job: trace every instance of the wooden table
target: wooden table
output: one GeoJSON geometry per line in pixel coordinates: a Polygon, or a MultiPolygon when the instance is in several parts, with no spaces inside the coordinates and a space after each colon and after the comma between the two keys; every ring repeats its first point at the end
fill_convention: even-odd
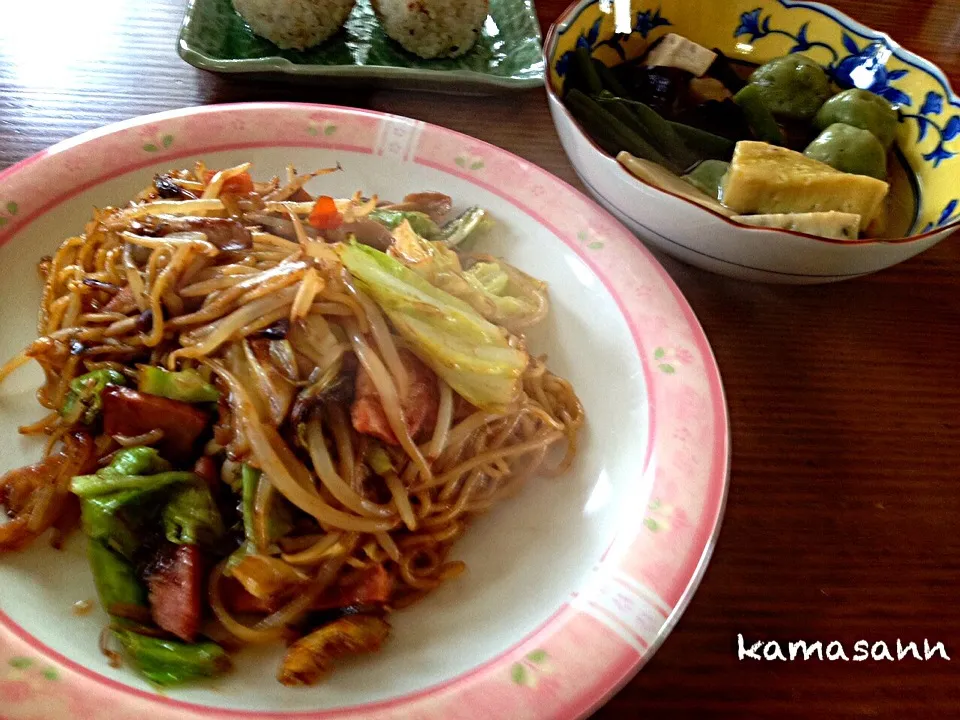
{"type": "MultiPolygon", "coordinates": [[[[746,284],[663,260],[701,320],[715,350],[726,385],[733,435],[732,479],[723,530],[710,567],[686,614],[650,664],[594,717],[897,717],[960,717],[960,415],[960,248],[950,239],[925,254],[872,277],[834,285],[797,288],[746,284]],[[737,660],[737,633],[749,640],[840,640],[849,648],[857,640],[942,640],[954,662],[754,662],[737,660]]],[[[0,168],[80,132],[145,113],[205,103],[276,100],[328,102],[384,110],[447,126],[504,147],[579,186],[555,135],[542,89],[485,100],[394,91],[354,92],[217,77],[194,69],[176,55],[176,37],[183,7],[182,0],[47,2],[6,3],[0,26],[0,168]]],[[[956,0],[835,0],[838,6],[941,66],[956,85],[960,76],[960,3],[956,0]]],[[[567,0],[538,0],[540,17],[545,29],[567,0]]]]}

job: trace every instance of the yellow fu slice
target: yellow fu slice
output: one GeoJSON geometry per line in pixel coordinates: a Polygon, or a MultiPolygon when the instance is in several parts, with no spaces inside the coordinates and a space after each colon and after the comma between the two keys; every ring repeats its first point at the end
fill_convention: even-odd
{"type": "Polygon", "coordinates": [[[824,212],[772,214],[742,215],[735,215],[730,219],[748,225],[791,230],[828,238],[844,240],[857,240],[861,219],[859,215],[834,211],[824,212]]]}
{"type": "Polygon", "coordinates": [[[889,188],[888,183],[871,177],[842,172],[793,150],[756,141],[739,141],[737,145],[722,188],[722,202],[740,215],[759,214],[808,213],[834,211],[859,215],[861,232],[877,216],[889,188]]]}

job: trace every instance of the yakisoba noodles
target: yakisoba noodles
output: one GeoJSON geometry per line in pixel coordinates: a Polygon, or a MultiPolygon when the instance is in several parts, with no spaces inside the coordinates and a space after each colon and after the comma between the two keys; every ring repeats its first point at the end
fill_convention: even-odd
{"type": "Polygon", "coordinates": [[[51,527],[55,545],[74,527],[83,527],[101,603],[111,619],[101,645],[112,661],[125,657],[155,684],[170,684],[218,674],[230,667],[227,651],[245,643],[291,642],[277,677],[285,684],[312,684],[330,670],[337,655],[377,649],[388,635],[387,612],[403,608],[465,569],[448,554],[473,517],[514,493],[530,475],[563,473],[573,459],[584,412],[572,388],[527,351],[522,331],[543,319],[548,309],[546,285],[493,257],[463,252],[461,243],[492,224],[485,211],[473,207],[449,220],[452,199],[439,193],[416,193],[392,204],[358,193],[347,199],[308,195],[305,183],[336,168],[254,183],[248,164],[211,172],[198,162],[196,168],[160,175],[126,207],[97,210],[81,235],[68,238],[38,268],[43,284],[37,339],[0,370],[0,380],[31,359],[40,364],[46,378],[36,397],[49,414],[20,432],[47,437],[45,458],[0,478],[0,498],[7,520],[0,525],[0,550],[20,550],[51,527]]]}

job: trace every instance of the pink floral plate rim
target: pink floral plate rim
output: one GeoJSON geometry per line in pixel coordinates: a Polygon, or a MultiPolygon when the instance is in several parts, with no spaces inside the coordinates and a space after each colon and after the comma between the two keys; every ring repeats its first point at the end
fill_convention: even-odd
{"type": "Polygon", "coordinates": [[[251,103],[187,108],[140,117],[94,130],[58,144],[0,172],[0,246],[35,219],[78,194],[113,177],[161,162],[221,151],[271,147],[311,147],[377,155],[394,162],[424,165],[455,176],[502,197],[555,235],[589,267],[615,301],[630,330],[643,368],[650,408],[648,454],[636,480],[650,484],[649,500],[633,522],[624,524],[586,582],[541,626],[499,655],[448,681],[390,700],[323,711],[271,712],[222,709],[179,701],[174,694],[156,695],[112,681],[42,645],[0,609],[0,717],[113,720],[150,712],[155,720],[202,718],[396,719],[582,718],[602,704],[648,661],[679,619],[705,571],[719,532],[728,484],[730,446],[726,404],[718,368],[701,326],[669,275],[631,233],[592,200],[540,168],[504,150],[451,130],[394,115],[334,106],[291,103],[251,103]]]}

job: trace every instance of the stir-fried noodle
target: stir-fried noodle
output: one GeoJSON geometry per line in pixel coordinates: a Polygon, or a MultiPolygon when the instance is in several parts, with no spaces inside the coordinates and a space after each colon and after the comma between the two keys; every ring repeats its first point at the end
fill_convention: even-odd
{"type": "Polygon", "coordinates": [[[547,315],[546,285],[496,259],[453,248],[490,221],[477,207],[447,221],[452,201],[439,193],[418,193],[391,205],[375,197],[313,198],[302,189],[306,181],[329,170],[255,184],[246,164],[213,172],[202,166],[160,176],[127,207],[97,210],[81,235],[69,238],[38,266],[43,285],[36,340],[0,369],[0,380],[33,359],[46,377],[36,397],[49,414],[20,432],[47,437],[46,457],[37,465],[10,472],[0,482],[0,500],[9,518],[0,528],[0,550],[20,549],[52,526],[58,540],[80,521],[91,542],[91,564],[116,637],[146,677],[161,684],[217,673],[228,664],[199,632],[252,644],[295,638],[279,675],[284,683],[310,683],[323,675],[335,654],[376,648],[387,634],[384,612],[406,606],[465,568],[447,555],[474,516],[514,493],[530,475],[562,473],[573,460],[584,412],[571,386],[527,352],[522,331],[547,315]],[[165,642],[180,653],[202,646],[217,658],[211,667],[152,668],[144,643],[165,642]],[[128,594],[104,591],[109,573],[127,578],[128,594]]]}

